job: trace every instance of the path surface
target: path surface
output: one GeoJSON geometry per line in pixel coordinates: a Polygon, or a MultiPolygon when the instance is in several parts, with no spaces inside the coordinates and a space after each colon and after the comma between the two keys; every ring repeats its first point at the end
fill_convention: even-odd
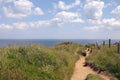
{"type": "MultiPolygon", "coordinates": [[[[71,80],[85,80],[88,74],[97,74],[97,73],[93,71],[93,70],[88,67],[85,67],[83,66],[85,61],[85,57],[81,57],[75,64],[75,67],[74,72],[71,78],[71,80]]],[[[99,74],[97,75],[99,75],[103,78],[105,79],[103,80],[110,80],[109,77],[99,74]]]]}

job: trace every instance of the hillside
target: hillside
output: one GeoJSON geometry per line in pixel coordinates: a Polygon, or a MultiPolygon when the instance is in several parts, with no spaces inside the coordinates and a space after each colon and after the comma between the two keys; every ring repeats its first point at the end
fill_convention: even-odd
{"type": "MultiPolygon", "coordinates": [[[[86,64],[95,70],[99,72],[97,73],[103,73],[103,74],[111,77],[112,75],[116,77],[120,80],[120,54],[118,53],[117,52],[117,47],[114,43],[114,45],[111,45],[110,49],[108,46],[110,45],[106,45],[102,46],[104,45],[99,45],[99,49],[93,46],[89,46],[93,48],[93,51],[91,55],[86,58],[86,64]]],[[[110,80],[115,80],[113,79],[112,79],[110,80]]]]}
{"type": "Polygon", "coordinates": [[[0,48],[0,80],[70,80],[70,78],[73,72],[75,62],[79,58],[77,54],[74,54],[76,48],[81,47],[83,46],[81,45],[75,44],[67,42],[65,43],[59,44],[53,47],[47,47],[39,45],[34,45],[34,44],[26,46],[22,45],[23,46],[11,46],[3,48],[0,48]]]}
{"type": "MultiPolygon", "coordinates": [[[[85,58],[80,58],[85,60],[82,63],[85,62],[89,68],[90,67],[97,69],[100,73],[105,72],[106,74],[107,75],[112,74],[109,76],[114,76],[118,78],[120,80],[120,53],[119,55],[116,51],[117,48],[116,45],[112,45],[112,47],[108,49],[108,45],[99,45],[99,49],[94,45],[82,45],[70,42],[63,42],[52,47],[48,47],[34,44],[28,45],[16,45],[18,46],[13,45],[6,47],[1,47],[0,50],[0,80],[70,80],[74,72],[75,63],[80,61],[79,60],[79,58],[82,52],[84,52],[86,48],[92,48],[92,52],[89,56],[85,58]]],[[[87,79],[92,76],[94,79],[94,76],[95,76],[96,79],[96,75],[91,75],[86,75],[87,79]]],[[[77,75],[80,77],[83,75],[77,75]]],[[[113,79],[111,78],[111,80],[115,80],[113,79]]],[[[81,64],[81,60],[80,62],[81,64]]],[[[85,67],[84,69],[86,69],[85,67]]],[[[89,73],[85,73],[87,74],[89,73]]],[[[91,80],[92,78],[90,79],[91,80]]]]}

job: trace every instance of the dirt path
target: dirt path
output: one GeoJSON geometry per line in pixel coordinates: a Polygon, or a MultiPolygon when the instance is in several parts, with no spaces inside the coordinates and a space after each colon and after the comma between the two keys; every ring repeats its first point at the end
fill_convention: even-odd
{"type": "MultiPolygon", "coordinates": [[[[93,71],[93,70],[88,67],[84,67],[83,65],[85,61],[85,57],[82,57],[76,62],[74,72],[72,78],[71,76],[71,80],[85,80],[88,74],[97,74],[97,73],[93,71]]],[[[109,77],[99,74],[103,79],[104,77],[104,80],[110,80],[109,77]]]]}

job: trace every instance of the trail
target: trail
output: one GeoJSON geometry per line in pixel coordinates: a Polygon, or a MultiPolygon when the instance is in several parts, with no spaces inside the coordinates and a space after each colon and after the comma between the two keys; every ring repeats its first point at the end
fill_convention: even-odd
{"type": "MultiPolygon", "coordinates": [[[[97,74],[97,73],[93,71],[93,70],[88,67],[85,67],[83,66],[85,61],[85,57],[82,57],[76,62],[74,72],[72,78],[71,76],[71,80],[85,80],[88,74],[97,74]]],[[[110,80],[109,77],[99,74],[97,75],[99,75],[103,78],[105,79],[103,80],[110,80]]]]}
{"type": "MultiPolygon", "coordinates": [[[[80,58],[75,64],[74,72],[71,78],[71,80],[85,80],[88,74],[96,74],[98,73],[94,71],[90,68],[89,67],[85,67],[83,66],[85,61],[85,57],[80,57],[80,58]]],[[[98,74],[100,76],[105,80],[110,80],[110,77],[102,75],[103,74],[98,74]]]]}

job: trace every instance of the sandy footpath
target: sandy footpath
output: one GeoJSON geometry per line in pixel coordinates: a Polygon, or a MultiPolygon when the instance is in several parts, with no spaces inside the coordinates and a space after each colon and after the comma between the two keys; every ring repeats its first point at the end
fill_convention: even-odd
{"type": "MultiPolygon", "coordinates": [[[[71,78],[71,80],[85,80],[88,74],[97,74],[97,73],[93,71],[93,70],[88,67],[85,67],[83,66],[85,61],[85,57],[81,57],[75,64],[74,72],[71,78]]],[[[97,75],[99,75],[103,78],[105,79],[103,80],[110,80],[109,77],[99,74],[97,75]]]]}

